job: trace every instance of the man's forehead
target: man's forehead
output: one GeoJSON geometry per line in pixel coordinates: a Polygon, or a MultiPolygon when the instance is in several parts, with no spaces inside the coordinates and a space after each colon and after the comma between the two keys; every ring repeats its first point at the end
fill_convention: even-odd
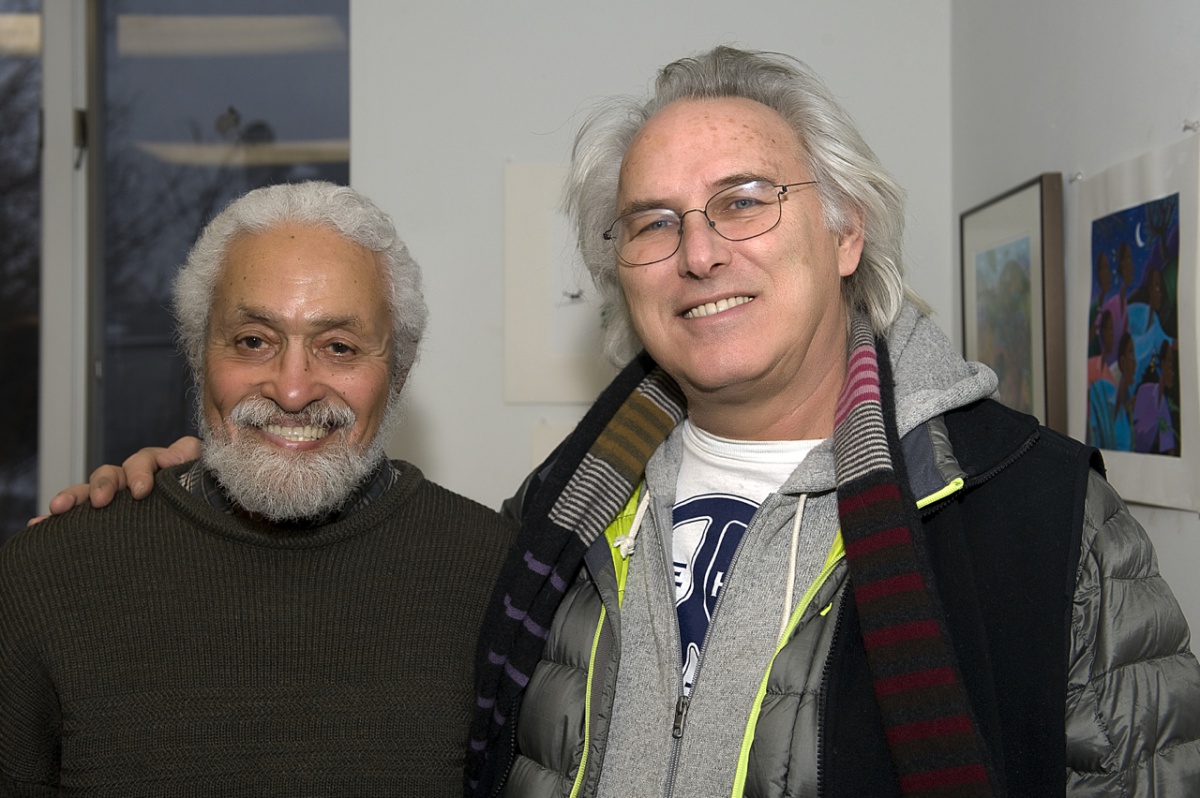
{"type": "Polygon", "coordinates": [[[380,255],[346,236],[332,226],[319,223],[287,222],[260,230],[239,232],[228,242],[218,280],[241,279],[260,273],[297,279],[329,278],[343,271],[351,283],[367,277],[383,279],[383,261],[380,255]]]}
{"type": "Polygon", "coordinates": [[[662,135],[667,132],[678,134],[682,124],[682,132],[700,135],[716,131],[723,137],[746,139],[759,139],[767,146],[791,147],[797,142],[796,133],[782,114],[766,104],[741,96],[708,98],[683,98],[672,102],[657,111],[643,124],[631,142],[631,146],[637,144],[641,139],[662,135]]]}
{"type": "Polygon", "coordinates": [[[799,137],[780,113],[765,105],[743,97],[677,100],[653,115],[633,138],[623,157],[618,184],[618,199],[640,201],[656,198],[642,195],[668,191],[676,184],[693,186],[699,183],[714,191],[754,179],[780,180],[790,182],[807,179],[807,158],[799,137]]]}
{"type": "Polygon", "coordinates": [[[263,231],[242,234],[229,245],[213,298],[218,310],[228,319],[236,318],[274,323],[288,320],[316,327],[364,325],[388,312],[384,275],[378,254],[342,236],[333,228],[320,225],[281,225],[263,231]]]}
{"type": "MultiPolygon", "coordinates": [[[[269,326],[279,326],[294,319],[290,318],[277,307],[261,304],[254,304],[243,298],[233,303],[228,310],[228,315],[231,319],[260,322],[269,326]]],[[[316,307],[302,316],[300,320],[315,329],[352,328],[364,326],[365,322],[361,314],[350,312],[337,312],[316,307]]]]}

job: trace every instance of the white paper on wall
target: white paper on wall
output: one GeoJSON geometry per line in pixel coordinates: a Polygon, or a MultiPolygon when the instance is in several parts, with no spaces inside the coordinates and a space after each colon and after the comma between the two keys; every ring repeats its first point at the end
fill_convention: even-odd
{"type": "Polygon", "coordinates": [[[599,296],[579,259],[567,219],[558,210],[566,167],[559,165],[509,164],[505,168],[505,314],[504,318],[505,400],[510,403],[591,403],[617,372],[601,354],[599,296]]]}

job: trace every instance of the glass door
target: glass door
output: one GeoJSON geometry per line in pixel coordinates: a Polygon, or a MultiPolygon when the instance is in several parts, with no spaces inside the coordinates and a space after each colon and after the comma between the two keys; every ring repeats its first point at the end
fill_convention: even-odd
{"type": "Polygon", "coordinates": [[[317,178],[347,184],[349,176],[349,81],[348,0],[103,0],[97,4],[96,120],[99,128],[90,139],[95,162],[93,201],[93,384],[90,391],[89,466],[119,461],[146,444],[163,444],[194,430],[195,399],[185,361],[176,351],[170,307],[171,280],[201,228],[227,202],[255,186],[317,178]]]}
{"type": "Polygon", "coordinates": [[[0,0],[0,142],[0,274],[0,416],[4,421],[0,425],[0,543],[20,529],[34,512],[36,503],[39,359],[39,305],[41,177],[39,155],[39,111],[41,99],[41,21],[39,0],[0,0]]]}

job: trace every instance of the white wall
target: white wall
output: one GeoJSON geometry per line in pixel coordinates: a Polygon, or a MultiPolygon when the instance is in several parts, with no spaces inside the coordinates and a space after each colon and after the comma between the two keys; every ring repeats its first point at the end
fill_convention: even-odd
{"type": "Polygon", "coordinates": [[[643,92],[658,65],[721,42],[788,52],[810,62],[852,112],[881,158],[910,193],[908,254],[914,286],[950,321],[956,304],[950,282],[954,219],[950,201],[949,0],[824,3],[764,0],[750,5],[706,0],[649,3],[629,0],[577,5],[547,0],[513,0],[506,2],[391,3],[380,0],[351,0],[351,119],[352,183],[389,210],[425,273],[431,320],[423,357],[410,381],[408,419],[391,452],[419,464],[432,479],[494,507],[509,495],[533,464],[532,436],[537,425],[575,423],[585,406],[507,405],[503,398],[503,168],[506,163],[566,163],[576,124],[593,100],[613,93],[643,92]]]}
{"type": "MultiPolygon", "coordinates": [[[[1060,0],[1051,4],[1041,0],[955,0],[952,17],[953,202],[955,215],[1046,170],[1091,177],[1111,166],[1192,135],[1181,130],[1185,120],[1200,120],[1200,5],[1191,0],[1060,0]]],[[[1200,628],[1200,584],[1193,575],[1200,560],[1200,517],[1190,512],[1135,506],[1132,512],[1148,530],[1156,546],[1162,570],[1195,630],[1200,628]]],[[[1069,267],[1076,252],[1072,249],[1075,185],[1068,183],[1063,194],[1068,228],[1066,259],[1069,267]]],[[[1067,281],[1067,303],[1087,302],[1086,288],[1067,281]]],[[[1067,330],[1068,345],[1081,346],[1082,330],[1067,330]]],[[[1068,393],[1068,404],[1079,413],[1085,398],[1068,393]]]]}

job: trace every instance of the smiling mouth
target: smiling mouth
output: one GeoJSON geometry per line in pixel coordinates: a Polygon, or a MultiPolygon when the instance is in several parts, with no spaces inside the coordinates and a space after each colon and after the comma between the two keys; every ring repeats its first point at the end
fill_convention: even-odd
{"type": "Polygon", "coordinates": [[[737,296],[723,299],[713,302],[700,305],[689,310],[682,314],[685,319],[695,319],[710,316],[752,301],[755,297],[747,296],[737,296]]]}
{"type": "Polygon", "coordinates": [[[330,427],[312,425],[298,426],[284,426],[276,424],[267,424],[262,428],[265,432],[292,442],[310,442],[319,440],[327,436],[332,431],[330,427]]]}

